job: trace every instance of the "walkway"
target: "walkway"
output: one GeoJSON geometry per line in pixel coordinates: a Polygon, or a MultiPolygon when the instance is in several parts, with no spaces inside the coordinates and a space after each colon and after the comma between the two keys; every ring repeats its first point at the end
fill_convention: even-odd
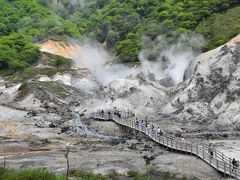
{"type": "Polygon", "coordinates": [[[132,120],[132,112],[128,112],[121,109],[121,116],[114,111],[116,110],[106,110],[102,113],[99,109],[97,112],[90,114],[94,119],[103,120],[109,120],[113,121],[122,126],[135,130],[135,131],[143,133],[157,143],[165,147],[167,147],[171,150],[174,150],[179,152],[188,153],[196,156],[200,158],[225,176],[228,175],[235,178],[240,180],[240,173],[239,169],[234,168],[232,164],[232,159],[226,156],[222,153],[214,149],[213,156],[210,155],[209,151],[209,147],[207,144],[196,142],[196,143],[188,141],[182,140],[179,138],[174,137],[165,133],[162,135],[158,135],[152,131],[152,128],[149,129],[140,125],[141,124],[137,125],[135,120],[132,120]]]}

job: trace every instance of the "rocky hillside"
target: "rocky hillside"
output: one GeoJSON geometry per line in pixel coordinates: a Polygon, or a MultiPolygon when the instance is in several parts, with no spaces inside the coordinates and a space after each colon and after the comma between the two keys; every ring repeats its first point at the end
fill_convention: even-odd
{"type": "Polygon", "coordinates": [[[145,159],[152,158],[151,162],[161,171],[165,171],[203,178],[218,176],[215,172],[206,165],[188,157],[176,155],[170,155],[153,144],[143,139],[133,139],[122,132],[120,128],[111,122],[97,122],[88,118],[88,114],[98,109],[121,108],[133,110],[138,118],[145,119],[159,126],[165,131],[172,133],[183,132],[194,133],[207,131],[232,132],[239,130],[239,76],[239,36],[228,43],[214,50],[202,54],[192,61],[185,74],[185,81],[173,87],[168,86],[170,78],[158,79],[153,72],[142,71],[141,66],[124,67],[109,63],[104,57],[99,49],[87,49],[93,47],[71,42],[60,42],[52,39],[39,44],[42,51],[41,59],[32,67],[13,75],[6,77],[0,81],[1,98],[0,107],[0,117],[1,131],[0,136],[10,138],[0,150],[1,155],[8,155],[12,163],[10,167],[19,166],[30,167],[29,160],[37,167],[45,166],[54,172],[63,171],[64,161],[62,151],[67,144],[71,143],[74,158],[71,159],[75,166],[88,169],[105,174],[110,172],[109,166],[114,166],[119,173],[126,174],[130,167],[140,170],[146,168],[145,159]],[[181,166],[185,160],[197,166],[190,167],[194,173],[189,173],[189,167],[181,166]],[[114,76],[107,81],[102,81],[103,76],[114,76]],[[97,66],[84,62],[87,60],[96,62],[97,66]],[[115,76],[122,70],[127,73],[123,75],[115,76]],[[19,160],[18,154],[27,153],[19,160]],[[49,159],[49,163],[46,164],[45,158],[49,159]],[[124,136],[123,140],[115,138],[124,136]],[[206,174],[201,173],[202,167],[206,174]],[[71,57],[67,59],[60,56],[71,57]],[[12,146],[17,147],[11,151],[12,146]],[[36,152],[33,156],[32,151],[36,152]]]}
{"type": "MultiPolygon", "coordinates": [[[[81,113],[90,113],[96,109],[103,108],[110,108],[115,107],[133,109],[139,117],[148,119],[159,123],[171,132],[182,131],[184,132],[209,131],[239,130],[239,117],[238,113],[239,109],[238,103],[239,97],[238,69],[239,49],[239,36],[226,44],[218,48],[202,54],[192,61],[189,68],[185,74],[185,81],[175,87],[169,87],[165,85],[172,79],[156,79],[155,73],[143,72],[138,67],[132,68],[133,74],[128,76],[116,77],[107,84],[103,85],[95,71],[87,64],[75,63],[81,62],[87,51],[85,47],[75,43],[67,43],[50,40],[40,44],[42,51],[45,51],[73,59],[72,68],[61,72],[54,71],[50,73],[44,73],[43,69],[38,69],[44,67],[43,63],[46,59],[37,66],[35,72],[38,70],[39,74],[28,76],[28,80],[20,89],[15,101],[26,101],[30,95],[40,98],[39,101],[44,102],[47,96],[54,97],[55,104],[64,105],[73,104],[78,104],[77,110],[81,113]],[[167,125],[172,123],[172,127],[167,125]],[[34,81],[30,81],[33,77],[34,81]],[[80,98],[73,98],[74,96],[80,98]]],[[[8,103],[13,104],[14,96],[10,95],[12,100],[8,103]]],[[[18,106],[27,108],[20,103],[18,106]]],[[[19,76],[23,76],[23,74],[18,74],[19,83],[19,76]]],[[[17,88],[12,93],[17,93],[17,88]]],[[[107,75],[113,75],[108,73],[107,75]]]]}
{"type": "Polygon", "coordinates": [[[161,111],[167,114],[175,114],[186,128],[194,129],[196,131],[231,130],[239,130],[240,126],[239,109],[240,111],[239,102],[239,79],[240,67],[239,63],[240,57],[240,43],[239,45],[240,36],[238,36],[228,43],[218,48],[202,54],[193,61],[186,75],[187,77],[186,81],[177,87],[174,91],[175,95],[171,97],[171,100],[161,111]]]}
{"type": "Polygon", "coordinates": [[[89,111],[100,108],[106,108],[117,107],[135,109],[136,113],[143,118],[147,118],[156,121],[160,120],[160,123],[164,123],[163,117],[165,117],[171,122],[176,123],[168,130],[173,131],[179,130],[184,132],[195,131],[230,131],[239,130],[239,101],[239,95],[238,91],[239,87],[238,78],[239,41],[239,35],[228,43],[218,48],[202,54],[197,57],[191,64],[185,75],[185,81],[178,86],[170,88],[166,87],[162,80],[158,81],[152,73],[148,74],[140,72],[127,78],[116,79],[109,84],[109,86],[103,87],[99,86],[99,90],[95,91],[99,95],[97,99],[93,99],[82,106],[80,104],[80,109],[88,109],[89,111]]]}
{"type": "MultiPolygon", "coordinates": [[[[225,44],[230,39],[239,33],[239,0],[208,0],[169,1],[145,0],[138,1],[92,0],[87,1],[77,0],[24,0],[18,1],[0,0],[0,146],[0,163],[7,156],[7,166],[11,169],[32,168],[46,168],[57,173],[66,171],[66,161],[64,154],[67,146],[71,148],[69,156],[72,169],[83,169],[103,174],[116,173],[126,175],[129,170],[139,170],[143,172],[153,165],[156,170],[173,173],[179,176],[220,179],[220,175],[203,162],[190,156],[171,153],[145,138],[131,133],[126,133],[117,125],[112,122],[100,122],[89,118],[89,114],[98,109],[106,109],[119,108],[132,110],[138,118],[149,121],[163,130],[172,134],[181,133],[188,139],[199,133],[203,137],[203,133],[235,133],[239,136],[240,124],[240,35],[225,44]],[[206,52],[199,55],[202,49],[206,52]]],[[[215,142],[215,147],[222,150],[231,157],[239,158],[239,140],[230,142],[215,142]]]]}

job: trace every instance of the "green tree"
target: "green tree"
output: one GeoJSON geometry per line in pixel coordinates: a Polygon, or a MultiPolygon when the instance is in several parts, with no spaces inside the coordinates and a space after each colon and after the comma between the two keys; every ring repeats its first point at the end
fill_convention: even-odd
{"type": "Polygon", "coordinates": [[[134,34],[133,33],[129,33],[126,40],[121,41],[117,43],[117,54],[120,59],[122,63],[137,61],[138,59],[138,55],[141,48],[141,42],[138,37],[134,34]]]}
{"type": "Polygon", "coordinates": [[[36,62],[40,55],[40,51],[38,47],[32,44],[28,41],[29,39],[25,36],[17,34],[14,34],[0,38],[0,60],[1,64],[0,68],[2,69],[7,68],[15,70],[20,69],[22,69],[35,62],[36,62]]]}

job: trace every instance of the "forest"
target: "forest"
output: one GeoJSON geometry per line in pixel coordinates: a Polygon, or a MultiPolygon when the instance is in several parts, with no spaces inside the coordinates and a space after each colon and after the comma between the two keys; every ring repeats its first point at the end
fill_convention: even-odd
{"type": "Polygon", "coordinates": [[[227,19],[224,17],[218,18],[227,11],[228,16],[239,19],[239,10],[234,10],[234,8],[239,8],[240,2],[237,0],[137,0],[70,0],[62,0],[61,3],[55,4],[48,0],[0,0],[0,70],[5,69],[10,69],[15,71],[27,67],[36,62],[40,55],[38,47],[34,44],[39,41],[56,36],[67,36],[72,38],[81,40],[87,38],[101,43],[116,56],[116,61],[119,63],[138,62],[138,54],[143,46],[142,37],[147,36],[153,41],[160,35],[162,35],[174,37],[184,33],[186,34],[197,33],[204,35],[208,42],[204,50],[208,50],[218,46],[225,42],[240,32],[240,26],[233,23],[227,26],[231,28],[220,31],[223,25],[215,23],[216,28],[209,25],[217,18],[221,20],[227,19]]]}

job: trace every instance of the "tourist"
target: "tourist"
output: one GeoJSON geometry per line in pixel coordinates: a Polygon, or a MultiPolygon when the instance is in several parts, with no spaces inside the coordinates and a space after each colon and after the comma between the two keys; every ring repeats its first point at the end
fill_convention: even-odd
{"type": "Polygon", "coordinates": [[[108,117],[110,120],[111,113],[110,109],[108,112],[108,117]]]}
{"type": "Polygon", "coordinates": [[[121,116],[121,111],[118,111],[118,115],[119,119],[120,119],[122,115],[121,116]]]}
{"type": "Polygon", "coordinates": [[[147,126],[148,130],[150,130],[150,123],[148,123],[147,126]]]}
{"type": "Polygon", "coordinates": [[[143,130],[145,126],[144,120],[142,120],[141,123],[141,129],[143,130]]]}
{"type": "Polygon", "coordinates": [[[184,142],[185,142],[187,141],[183,138],[185,137],[181,137],[181,141],[184,142]]]}
{"type": "Polygon", "coordinates": [[[211,143],[210,142],[208,150],[211,156],[212,157],[213,157],[213,153],[214,151],[211,143]]]}
{"type": "Polygon", "coordinates": [[[139,123],[138,118],[136,118],[136,127],[138,127],[139,123]]]}
{"type": "Polygon", "coordinates": [[[238,165],[238,164],[235,158],[233,158],[232,163],[233,167],[232,171],[236,169],[237,169],[238,165]]]}
{"type": "Polygon", "coordinates": [[[157,129],[157,135],[159,135],[159,136],[163,134],[159,126],[157,129]]]}
{"type": "Polygon", "coordinates": [[[155,134],[155,128],[153,124],[152,127],[152,133],[155,134]]]}

